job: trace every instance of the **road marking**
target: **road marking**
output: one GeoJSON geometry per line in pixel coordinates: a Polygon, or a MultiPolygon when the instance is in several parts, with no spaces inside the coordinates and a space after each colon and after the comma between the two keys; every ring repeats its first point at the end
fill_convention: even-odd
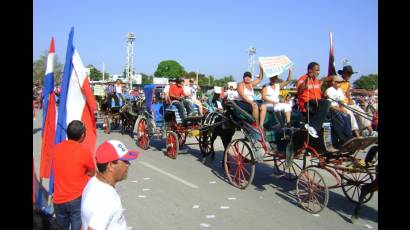
{"type": "Polygon", "coordinates": [[[320,215],[318,214],[311,214],[316,217],[320,217],[320,215]]]}
{"type": "Polygon", "coordinates": [[[139,198],[146,198],[146,195],[138,195],[139,198]]]}
{"type": "Polygon", "coordinates": [[[142,191],[150,191],[152,189],[147,188],[143,188],[142,191]]]}
{"type": "Polygon", "coordinates": [[[127,227],[127,230],[131,230],[133,228],[131,227],[127,227]]]}
{"type": "Polygon", "coordinates": [[[370,225],[369,224],[365,224],[364,226],[370,229],[374,228],[370,225]]]}
{"type": "Polygon", "coordinates": [[[132,181],[130,182],[138,183],[138,181],[136,180],[132,181]]]}
{"type": "Polygon", "coordinates": [[[200,188],[198,186],[187,181],[174,175],[156,167],[146,162],[141,161],[138,163],[140,163],[144,165],[161,173],[167,176],[184,184],[192,188],[196,189],[200,188]]]}
{"type": "Polygon", "coordinates": [[[197,205],[195,205],[191,208],[196,209],[200,207],[201,206],[197,205]]]}
{"type": "Polygon", "coordinates": [[[231,207],[227,206],[220,206],[220,209],[229,209],[231,207]]]}
{"type": "Polygon", "coordinates": [[[234,197],[229,197],[228,200],[236,200],[236,198],[234,197]]]}
{"type": "Polygon", "coordinates": [[[209,184],[216,184],[216,181],[209,181],[209,184]]]}
{"type": "Polygon", "coordinates": [[[208,219],[215,218],[215,215],[206,215],[207,220],[208,219]]]}
{"type": "Polygon", "coordinates": [[[210,224],[202,223],[201,222],[200,226],[208,228],[209,226],[210,228],[210,224]]]}
{"type": "Polygon", "coordinates": [[[142,179],[144,180],[150,180],[152,178],[147,177],[145,178],[142,179]]]}

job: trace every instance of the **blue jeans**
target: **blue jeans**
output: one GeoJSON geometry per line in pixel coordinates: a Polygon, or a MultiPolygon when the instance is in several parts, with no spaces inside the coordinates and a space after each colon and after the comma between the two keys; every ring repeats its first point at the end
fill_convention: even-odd
{"type": "Polygon", "coordinates": [[[56,216],[56,221],[59,226],[61,230],[69,230],[69,226],[71,225],[71,230],[80,230],[81,226],[81,195],[80,197],[68,202],[61,204],[54,204],[54,209],[56,216]]]}

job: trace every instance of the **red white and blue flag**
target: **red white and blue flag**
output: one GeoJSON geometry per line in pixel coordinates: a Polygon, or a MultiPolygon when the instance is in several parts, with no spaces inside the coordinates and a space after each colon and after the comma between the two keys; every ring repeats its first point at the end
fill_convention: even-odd
{"type": "Polygon", "coordinates": [[[55,140],[55,145],[67,139],[66,128],[69,123],[74,120],[81,120],[85,126],[86,130],[86,135],[85,139],[81,144],[92,153],[94,153],[96,142],[96,121],[94,113],[96,110],[96,104],[86,71],[79,55],[73,44],[74,27],[72,27],[70,31],[63,76],[61,89],[57,125],[55,140]]]}
{"type": "Polygon", "coordinates": [[[48,56],[47,61],[46,74],[45,72],[43,95],[43,112],[42,135],[41,157],[40,164],[40,178],[50,178],[51,160],[51,152],[54,146],[54,141],[56,128],[56,104],[54,90],[54,73],[53,75],[54,67],[54,61],[55,51],[54,38],[52,38],[48,56]]]}

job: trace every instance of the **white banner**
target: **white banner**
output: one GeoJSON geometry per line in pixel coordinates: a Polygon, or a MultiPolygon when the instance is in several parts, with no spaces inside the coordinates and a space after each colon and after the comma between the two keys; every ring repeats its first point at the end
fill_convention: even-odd
{"type": "Polygon", "coordinates": [[[153,80],[153,84],[168,84],[168,78],[158,78],[154,77],[153,80]]]}
{"type": "Polygon", "coordinates": [[[269,57],[259,57],[259,61],[261,65],[264,72],[264,76],[268,78],[276,75],[280,75],[282,73],[286,70],[290,68],[293,64],[287,56],[283,55],[279,56],[269,57]]]}

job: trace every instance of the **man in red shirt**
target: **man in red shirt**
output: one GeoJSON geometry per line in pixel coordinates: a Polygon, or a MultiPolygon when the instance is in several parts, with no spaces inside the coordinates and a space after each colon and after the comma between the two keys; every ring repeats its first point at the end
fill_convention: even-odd
{"type": "Polygon", "coordinates": [[[54,186],[54,209],[56,216],[56,221],[62,230],[68,230],[70,226],[72,230],[80,230],[81,224],[81,197],[83,190],[90,178],[95,175],[95,164],[92,157],[92,153],[82,146],[81,143],[85,140],[86,132],[85,127],[81,121],[74,120],[67,126],[67,135],[68,139],[56,145],[53,154],[54,186]]]}
{"type": "Polygon", "coordinates": [[[318,137],[317,131],[321,130],[324,121],[329,111],[330,105],[330,101],[322,98],[321,86],[323,82],[323,79],[319,81],[318,77],[320,72],[320,68],[319,64],[315,62],[311,62],[308,66],[308,73],[300,77],[296,83],[297,91],[297,95],[299,107],[306,118],[308,112],[309,114],[309,123],[304,126],[308,130],[310,135],[315,138],[319,138],[318,137]],[[307,110],[307,104],[309,104],[309,112],[307,110]]]}
{"type": "Polygon", "coordinates": [[[178,78],[177,80],[177,84],[171,85],[169,91],[169,95],[171,100],[176,100],[179,102],[174,102],[175,106],[179,109],[178,110],[182,120],[183,119],[188,115],[189,116],[193,110],[192,107],[191,102],[185,99],[186,96],[183,89],[183,80],[178,78]],[[185,105],[186,110],[185,112],[184,107],[185,105]]]}

